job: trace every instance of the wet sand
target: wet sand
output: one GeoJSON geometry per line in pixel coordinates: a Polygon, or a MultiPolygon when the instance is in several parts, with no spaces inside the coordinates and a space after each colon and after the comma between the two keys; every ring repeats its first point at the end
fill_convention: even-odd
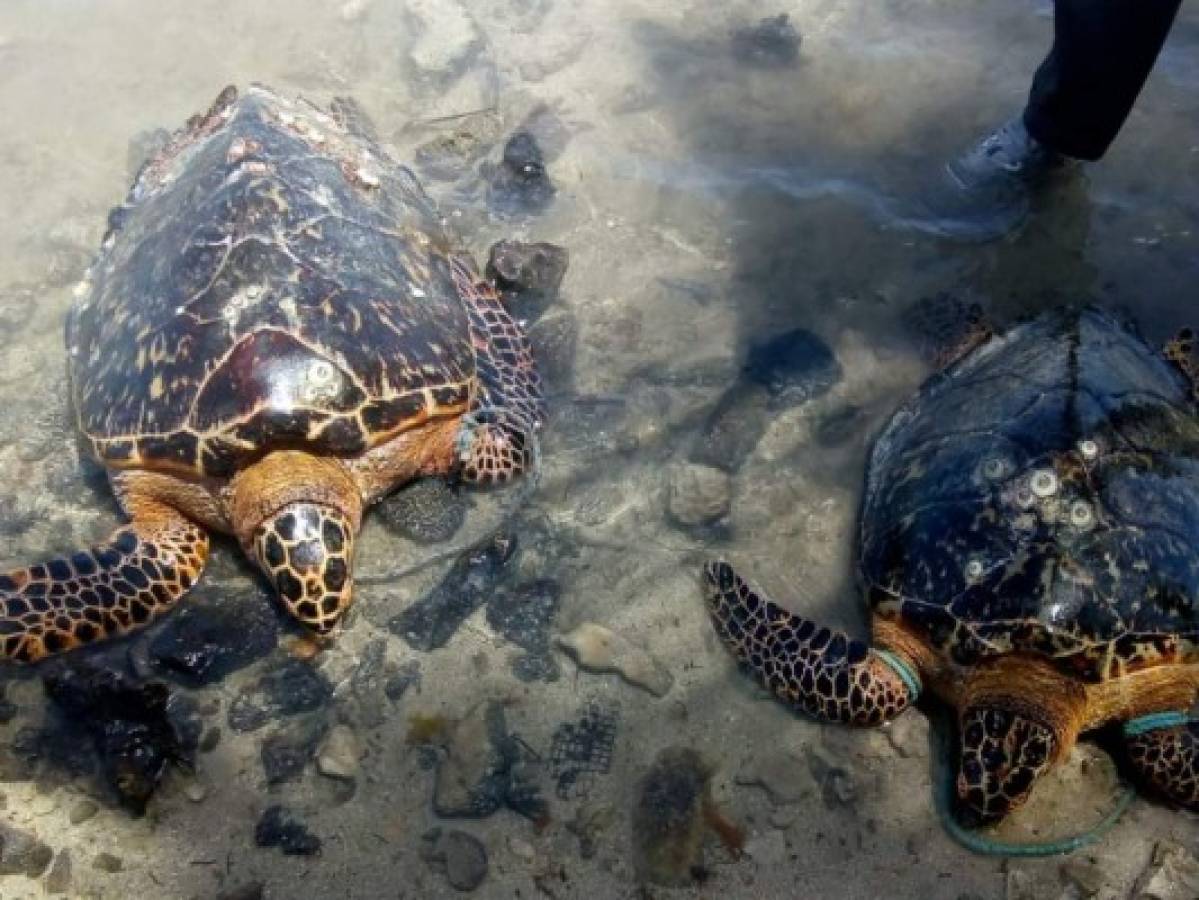
{"type": "MultiPolygon", "coordinates": [[[[98,472],[76,457],[65,404],[62,319],[114,206],[124,195],[148,131],[177,127],[228,84],[260,81],[319,100],[354,95],[400,160],[445,137],[477,150],[445,180],[425,181],[476,258],[500,237],[553,241],[572,254],[561,295],[530,327],[545,359],[550,399],[541,482],[517,503],[478,495],[462,530],[446,544],[422,547],[370,520],[360,546],[357,610],[339,639],[312,663],[322,686],[310,710],[270,713],[262,728],[234,728],[261,677],[286,665],[293,634],[278,612],[279,647],[212,686],[179,689],[217,745],[198,756],[195,775],[171,772],[141,820],[119,809],[97,775],[29,745],[48,710],[39,679],[24,672],[6,676],[5,699],[15,707],[0,728],[0,821],[48,845],[56,860],[36,878],[0,874],[0,897],[40,897],[66,855],[70,897],[211,897],[261,884],[264,897],[456,897],[430,829],[463,830],[487,848],[480,897],[1034,897],[1127,896],[1153,874],[1155,846],[1199,852],[1197,819],[1139,799],[1104,841],[1068,859],[1006,861],[969,854],[942,832],[933,806],[934,746],[923,710],[874,733],[825,728],[787,713],[738,673],[705,619],[697,572],[704,557],[726,554],[787,606],[863,634],[866,620],[852,580],[853,526],[867,448],[889,413],[930,371],[926,354],[905,322],[914,303],[942,295],[979,305],[1000,322],[1054,304],[1090,300],[1131,312],[1154,342],[1193,321],[1199,258],[1199,13],[1185,7],[1157,70],[1108,158],[1053,195],[1016,236],[987,246],[955,246],[902,229],[886,212],[928,190],[942,161],[1019,107],[1052,32],[1044,4],[891,2],[711,3],[363,0],[269,4],[10,0],[0,11],[0,359],[0,565],[13,566],[90,543],[118,520],[98,472]],[[551,580],[558,602],[538,641],[596,622],[648,653],[671,681],[661,697],[614,675],[580,671],[567,653],[551,648],[557,680],[520,680],[512,663],[521,653],[486,599],[439,648],[418,650],[390,625],[450,572],[457,554],[489,533],[506,510],[520,550],[489,585],[499,597],[551,580]],[[715,526],[680,526],[670,483],[754,344],[802,326],[830,347],[840,378],[817,398],[776,409],[713,500],[728,511],[715,526]],[[643,780],[664,748],[681,745],[699,752],[710,806],[744,833],[744,847],[705,826],[702,863],[682,889],[641,888],[634,811],[643,780]],[[477,724],[496,701],[549,814],[531,818],[507,806],[481,818],[446,818],[433,811],[436,767],[488,751],[477,724]],[[516,128],[533,122],[558,193],[545,213],[506,219],[490,213],[476,174],[516,128]],[[803,37],[797,61],[774,66],[748,63],[733,51],[734,30],[784,12],[803,37]],[[286,805],[322,843],[320,855],[291,856],[255,845],[255,826],[270,805],[286,805]],[[610,731],[564,781],[564,742],[595,707],[610,731]],[[314,757],[286,780],[268,785],[262,746],[289,739],[314,757]],[[349,770],[323,775],[317,760],[337,727],[349,770]]],[[[1039,839],[1101,816],[1113,801],[1106,754],[1085,744],[1004,835],[1039,839]]],[[[223,543],[193,604],[263,602],[251,570],[223,543]]],[[[145,637],[105,651],[107,661],[144,658],[165,622],[145,637]]],[[[1188,896],[1182,876],[1169,874],[1170,897],[1188,896]]],[[[697,500],[695,483],[682,482],[683,504],[697,500]]]]}

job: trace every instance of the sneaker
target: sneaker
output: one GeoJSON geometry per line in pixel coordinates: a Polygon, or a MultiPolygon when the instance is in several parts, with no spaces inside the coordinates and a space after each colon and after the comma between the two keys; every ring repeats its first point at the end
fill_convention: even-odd
{"type": "Polygon", "coordinates": [[[960,189],[966,191],[985,189],[995,184],[1022,186],[1026,189],[1034,186],[1054,171],[1066,165],[1067,158],[1043,145],[1030,135],[1025,126],[1021,115],[1007,122],[960,157],[947,164],[946,169],[949,176],[960,189]]]}
{"type": "Polygon", "coordinates": [[[953,240],[978,243],[999,239],[1016,230],[1028,218],[1033,197],[1052,174],[1069,166],[1070,160],[1040,143],[1028,133],[1019,115],[1003,125],[964,154],[946,165],[944,183],[922,202],[922,213],[905,221],[909,227],[953,240]]]}

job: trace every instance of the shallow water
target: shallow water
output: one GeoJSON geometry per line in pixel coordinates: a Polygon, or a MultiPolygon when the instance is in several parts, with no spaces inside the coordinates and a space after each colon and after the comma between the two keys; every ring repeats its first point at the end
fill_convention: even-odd
{"type": "MultiPolygon", "coordinates": [[[[2,819],[71,858],[71,896],[206,897],[261,883],[268,897],[454,896],[445,876],[421,856],[430,828],[461,829],[484,842],[490,863],[478,896],[637,897],[632,811],[641,780],[664,747],[695,747],[710,773],[710,801],[746,835],[743,855],[706,832],[703,877],[679,894],[717,897],[800,896],[923,897],[1081,896],[1088,877],[1104,896],[1127,896],[1162,841],[1199,851],[1197,821],[1140,799],[1100,845],[1063,862],[1006,862],[965,852],[940,830],[932,802],[933,761],[925,716],[911,712],[884,732],[847,732],[800,720],[758,694],[717,644],[703,609],[697,575],[703,557],[725,553],[787,605],[862,633],[865,619],[850,577],[858,488],[871,435],[929,371],[926,349],[905,323],[914,304],[940,295],[979,305],[1000,323],[1050,304],[1090,299],[1131,313],[1154,342],[1195,321],[1193,293],[1199,271],[1199,11],[1186,6],[1151,81],[1108,158],[1056,192],[1014,238],[983,246],[952,245],[901,227],[902,211],[929,189],[943,160],[1017,108],[1052,33],[1045,3],[919,0],[722,3],[362,0],[265,4],[7,0],[0,16],[0,394],[0,563],[14,565],[93,541],[118,519],[101,477],[77,459],[64,420],[62,316],[146,143],[130,140],[204,110],[225,84],[258,81],[317,99],[356,96],[399,158],[457,131],[480,145],[463,178],[425,182],[478,259],[498,237],[554,241],[572,254],[561,296],[532,326],[546,361],[551,407],[536,490],[475,498],[464,529],[447,543],[423,548],[370,521],[360,549],[358,610],[339,639],[314,662],[333,692],[319,709],[242,733],[228,725],[237,698],[287,655],[288,627],[278,651],[212,685],[183,690],[222,737],[189,775],[171,772],[142,820],[120,811],[97,777],[21,751],[21,734],[41,722],[47,706],[39,680],[18,674],[6,683],[13,714],[0,727],[2,819]],[[521,549],[495,583],[509,593],[552,579],[558,596],[550,636],[594,621],[641,644],[672,677],[661,698],[549,650],[557,680],[520,680],[511,665],[519,651],[498,614],[476,609],[440,648],[419,651],[389,626],[507,514],[521,549]],[[813,399],[772,408],[730,480],[729,514],[716,528],[679,528],[667,515],[669,470],[688,453],[741,371],[747,349],[798,326],[825,340],[841,366],[836,385],[813,399]],[[503,700],[508,728],[525,743],[549,813],[536,823],[506,808],[480,819],[439,818],[432,805],[439,719],[464,720],[486,699],[503,700]],[[505,220],[490,213],[473,174],[531,116],[559,192],[547,212],[505,220]],[[325,776],[310,761],[291,779],[267,785],[260,753],[265,737],[294,732],[300,719],[312,729],[344,724],[358,750],[354,781],[325,776]],[[614,729],[608,766],[562,788],[553,737],[595,703],[614,729]],[[784,12],[804,37],[796,64],[764,68],[736,59],[730,37],[736,28],[784,12]],[[320,856],[294,857],[254,846],[255,823],[276,802],[290,807],[324,843],[320,856]],[[362,672],[381,640],[387,677],[419,670],[419,682],[393,701],[362,672]],[[477,38],[459,63],[436,60],[464,26],[477,38]],[[87,796],[101,804],[93,818],[68,822],[87,796]],[[119,873],[93,866],[102,851],[122,858],[119,873]],[[432,48],[423,29],[447,29],[432,48]]],[[[1043,837],[1098,818],[1112,802],[1106,756],[1086,745],[1008,829],[1007,837],[1043,837]]],[[[253,575],[226,544],[209,568],[198,604],[226,594],[255,602],[253,575]]],[[[0,876],[0,896],[40,896],[48,877],[0,876]]],[[[136,658],[154,635],[108,651],[108,659],[136,658]]]]}

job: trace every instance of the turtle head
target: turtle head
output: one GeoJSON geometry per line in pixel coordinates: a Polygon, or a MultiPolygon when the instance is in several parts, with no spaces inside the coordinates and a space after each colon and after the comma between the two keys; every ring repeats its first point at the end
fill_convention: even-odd
{"type": "Polygon", "coordinates": [[[335,508],[314,503],[294,502],[283,507],[260,523],[253,535],[253,554],[256,561],[270,579],[280,599],[295,618],[319,634],[331,632],[351,603],[352,578],[351,573],[354,528],[345,515],[335,508]]]}
{"type": "Polygon", "coordinates": [[[1054,732],[1049,726],[1003,705],[992,704],[968,707],[959,719],[960,761],[956,783],[957,799],[957,818],[969,828],[997,822],[1026,800],[1037,778],[1054,763],[1058,742],[1054,732]]]}
{"type": "Polygon", "coordinates": [[[328,634],[341,619],[351,603],[354,540],[361,517],[362,503],[359,491],[347,472],[335,461],[288,450],[269,455],[239,475],[234,484],[233,527],[246,551],[265,573],[283,604],[298,621],[319,634],[328,634]]]}

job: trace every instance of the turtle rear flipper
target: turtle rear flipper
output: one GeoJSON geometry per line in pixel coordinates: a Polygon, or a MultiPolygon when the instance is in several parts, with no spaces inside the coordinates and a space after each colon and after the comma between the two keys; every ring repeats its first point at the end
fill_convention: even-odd
{"type": "Polygon", "coordinates": [[[1156,793],[1172,803],[1189,810],[1199,812],[1199,719],[1189,719],[1183,713],[1164,713],[1144,717],[1125,724],[1125,745],[1131,766],[1141,781],[1156,793]]]}
{"type": "Polygon", "coordinates": [[[917,699],[920,683],[913,666],[896,655],[872,648],[841,633],[796,616],[753,590],[726,562],[716,561],[705,566],[708,606],[717,630],[731,650],[765,687],[791,706],[814,717],[832,722],[856,725],[879,725],[895,717],[917,699]]]}
{"type": "Polygon", "coordinates": [[[132,521],[94,548],[0,575],[0,659],[29,662],[101,639],[121,635],[144,625],[171,606],[195,583],[207,558],[209,543],[205,532],[173,508],[151,500],[138,499],[127,502],[132,521]]]}
{"type": "Polygon", "coordinates": [[[471,269],[460,260],[455,260],[453,267],[454,280],[469,317],[472,342],[476,355],[477,390],[470,411],[464,418],[459,450],[464,481],[484,484],[503,483],[534,467],[537,460],[537,434],[544,416],[542,388],[529,341],[491,285],[473,276],[471,269]]]}

